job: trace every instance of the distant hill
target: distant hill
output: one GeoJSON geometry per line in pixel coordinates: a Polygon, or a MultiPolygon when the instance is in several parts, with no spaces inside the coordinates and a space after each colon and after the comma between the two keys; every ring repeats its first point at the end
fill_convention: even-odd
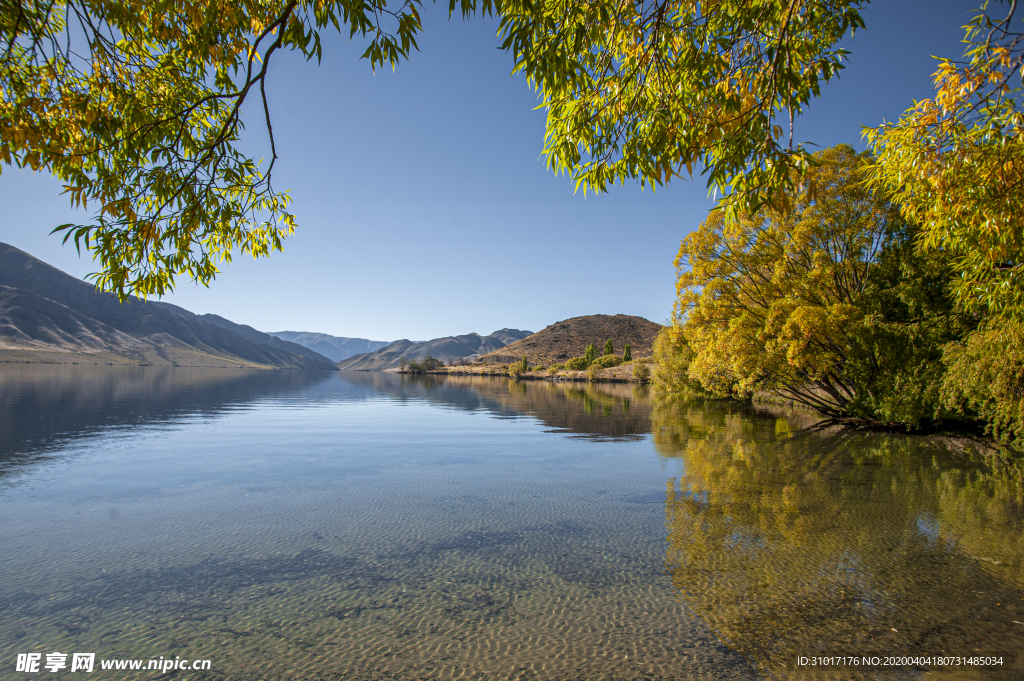
{"type": "Polygon", "coordinates": [[[429,355],[447,362],[461,358],[474,357],[494,351],[522,338],[529,336],[531,332],[505,328],[484,337],[476,333],[440,338],[428,341],[418,342],[403,339],[395,342],[377,351],[356,355],[337,363],[338,368],[345,370],[368,371],[380,371],[399,367],[402,358],[412,361],[421,359],[429,355]]]}
{"type": "Polygon", "coordinates": [[[620,315],[590,315],[573,318],[554,323],[543,330],[481,357],[481,361],[488,361],[509,363],[520,359],[525,353],[531,363],[547,365],[564,362],[569,358],[583,355],[588,344],[600,345],[599,354],[603,351],[603,345],[608,339],[612,340],[615,353],[621,355],[625,344],[630,343],[633,357],[651,356],[653,341],[663,326],[640,317],[620,315]]]}
{"type": "Polygon", "coordinates": [[[0,359],[17,361],[80,362],[198,366],[239,366],[289,368],[319,370],[337,370],[328,359],[301,347],[212,315],[199,316],[174,305],[132,298],[121,305],[112,295],[99,292],[90,284],[72,277],[10,245],[0,243],[0,359]]]}
{"type": "Polygon", "coordinates": [[[333,362],[337,362],[358,354],[372,352],[390,345],[393,341],[376,341],[360,338],[338,337],[322,333],[308,332],[282,331],[278,332],[270,332],[272,336],[301,345],[328,358],[333,362]]]}
{"type": "Polygon", "coordinates": [[[197,317],[202,320],[233,331],[260,343],[301,355],[320,362],[331,363],[336,361],[307,347],[302,344],[283,339],[274,335],[261,332],[249,326],[236,323],[214,314],[204,314],[197,317]]]}

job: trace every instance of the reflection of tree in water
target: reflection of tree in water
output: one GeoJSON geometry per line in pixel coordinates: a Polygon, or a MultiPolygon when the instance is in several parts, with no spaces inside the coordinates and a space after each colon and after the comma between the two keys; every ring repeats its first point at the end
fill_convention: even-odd
{"type": "Polygon", "coordinates": [[[1024,613],[1024,461],[1001,458],[998,452],[978,453],[953,441],[901,435],[797,430],[790,419],[756,415],[751,408],[728,404],[657,401],[652,414],[652,431],[660,455],[682,459],[684,476],[668,485],[666,506],[669,546],[665,564],[683,598],[722,638],[778,675],[793,673],[796,655],[1002,655],[1005,669],[1024,664],[1017,657],[1024,644],[1024,613]]]}
{"type": "Polygon", "coordinates": [[[384,372],[344,372],[344,379],[357,384],[370,385],[398,399],[422,399],[447,406],[471,411],[484,410],[501,417],[533,416],[551,428],[598,438],[644,438],[650,431],[650,402],[647,387],[628,384],[601,384],[512,380],[504,378],[425,375],[400,375],[384,372]]]}

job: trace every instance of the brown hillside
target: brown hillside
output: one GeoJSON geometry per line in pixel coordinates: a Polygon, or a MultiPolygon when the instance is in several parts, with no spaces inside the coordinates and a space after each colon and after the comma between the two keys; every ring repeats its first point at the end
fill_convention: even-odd
{"type": "Polygon", "coordinates": [[[564,362],[569,358],[583,355],[586,347],[589,343],[599,344],[599,355],[603,350],[603,343],[611,338],[615,354],[621,355],[626,342],[631,343],[633,357],[650,356],[654,339],[662,326],[642,317],[621,315],[591,315],[573,318],[557,322],[536,333],[480,358],[484,362],[500,362],[509,363],[519,360],[525,353],[530,363],[547,365],[564,362]]]}

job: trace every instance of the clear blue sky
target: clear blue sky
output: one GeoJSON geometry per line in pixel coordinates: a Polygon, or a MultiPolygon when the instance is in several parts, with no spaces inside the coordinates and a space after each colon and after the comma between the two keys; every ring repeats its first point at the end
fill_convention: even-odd
{"type": "MultiPolygon", "coordinates": [[[[273,64],[269,86],[279,159],[274,175],[277,188],[291,188],[300,227],[282,253],[256,262],[240,256],[206,289],[184,282],[167,300],[198,313],[212,312],[265,331],[302,330],[379,340],[420,339],[510,327],[536,331],[557,320],[585,314],[635,314],[661,323],[669,316],[674,296],[673,260],[681,238],[698,225],[711,205],[703,181],[678,181],[654,193],[628,185],[599,196],[574,194],[571,180],[548,173],[541,157],[545,117],[523,79],[509,76],[512,59],[497,48],[494,20],[447,20],[445,3],[426,6],[420,51],[394,71],[373,72],[346,37],[330,36],[321,66],[285,54],[273,64]]],[[[958,56],[963,25],[977,0],[878,0],[863,13],[868,27],[849,41],[850,66],[797,125],[797,138],[826,146],[846,141],[862,149],[861,127],[894,119],[916,99],[930,96],[931,55],[958,56]]],[[[95,270],[94,264],[47,233],[57,224],[88,221],[89,216],[73,212],[52,177],[4,168],[0,177],[1,239],[77,277],[95,270]]],[[[265,136],[258,110],[250,108],[247,118],[252,149],[262,149],[265,136]]]]}

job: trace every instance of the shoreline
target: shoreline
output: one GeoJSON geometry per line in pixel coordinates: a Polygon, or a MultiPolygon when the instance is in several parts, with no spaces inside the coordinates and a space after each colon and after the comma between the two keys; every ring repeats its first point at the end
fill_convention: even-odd
{"type": "MultiPolygon", "coordinates": [[[[903,425],[868,421],[853,417],[844,419],[822,415],[811,408],[778,394],[759,392],[748,398],[700,396],[704,400],[733,402],[771,411],[796,412],[815,417],[817,421],[811,428],[841,428],[856,431],[866,431],[882,433],[897,433],[910,436],[939,436],[970,443],[990,452],[1006,451],[1020,457],[1024,453],[985,434],[981,424],[944,421],[909,430],[903,425]]],[[[600,375],[627,366],[631,374],[632,363],[598,371],[592,378],[587,371],[571,371],[561,370],[555,374],[549,374],[545,371],[536,371],[510,376],[505,365],[494,364],[477,367],[450,367],[424,372],[393,370],[387,372],[405,375],[423,375],[502,378],[526,381],[545,381],[553,383],[580,383],[629,384],[640,386],[653,387],[650,379],[642,381],[631,376],[600,375]]]]}
{"type": "Polygon", "coordinates": [[[628,383],[643,385],[651,385],[651,378],[641,379],[634,376],[632,372],[638,361],[653,365],[653,360],[648,357],[639,357],[629,362],[612,367],[593,370],[572,370],[560,369],[553,373],[546,369],[523,372],[515,375],[509,373],[510,364],[494,362],[444,367],[428,371],[417,371],[394,369],[384,371],[406,375],[438,375],[502,377],[520,380],[563,382],[628,383]]]}

